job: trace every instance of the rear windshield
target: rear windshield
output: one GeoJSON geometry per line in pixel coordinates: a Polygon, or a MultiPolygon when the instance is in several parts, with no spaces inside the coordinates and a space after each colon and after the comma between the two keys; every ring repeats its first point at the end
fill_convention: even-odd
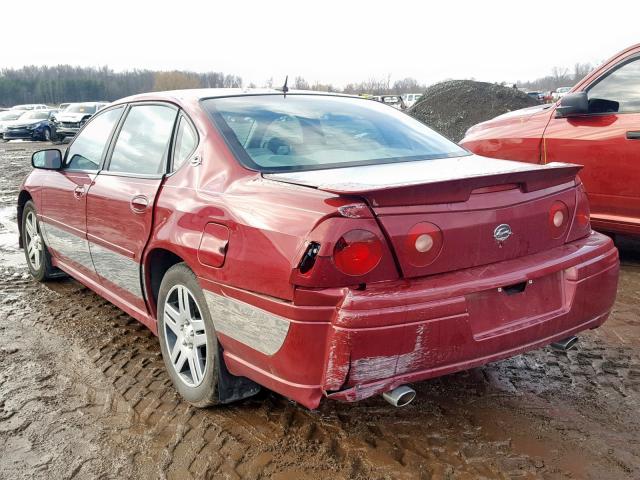
{"type": "Polygon", "coordinates": [[[236,156],[246,167],[263,172],[324,169],[329,168],[453,157],[470,154],[468,152],[411,117],[381,103],[364,99],[333,96],[293,94],[286,95],[274,94],[205,99],[201,102],[211,116],[236,156]]]}

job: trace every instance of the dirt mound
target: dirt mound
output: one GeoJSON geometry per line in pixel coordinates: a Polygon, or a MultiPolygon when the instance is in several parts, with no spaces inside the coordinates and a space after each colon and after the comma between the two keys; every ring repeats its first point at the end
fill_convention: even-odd
{"type": "Polygon", "coordinates": [[[463,138],[467,129],[476,124],[512,110],[538,105],[539,102],[516,89],[489,83],[466,80],[452,80],[438,83],[427,88],[420,100],[410,109],[408,113],[454,141],[458,142],[463,138]]]}

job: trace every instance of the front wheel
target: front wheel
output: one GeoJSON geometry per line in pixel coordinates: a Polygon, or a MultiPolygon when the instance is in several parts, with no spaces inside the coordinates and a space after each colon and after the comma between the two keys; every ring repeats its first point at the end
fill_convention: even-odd
{"type": "Polygon", "coordinates": [[[45,127],[43,133],[43,140],[48,142],[51,141],[52,136],[51,135],[51,130],[47,127],[45,127]]]}
{"type": "Polygon", "coordinates": [[[183,262],[170,268],[163,277],[159,291],[158,306],[158,331],[163,359],[166,367],[175,387],[185,400],[197,407],[207,407],[218,403],[219,349],[214,327],[204,296],[194,274],[183,262]]]}
{"type": "Polygon", "coordinates": [[[58,276],[57,271],[51,264],[51,256],[43,240],[35,206],[32,201],[28,201],[23,208],[22,223],[23,245],[27,263],[30,273],[35,280],[42,282],[58,276]]]}

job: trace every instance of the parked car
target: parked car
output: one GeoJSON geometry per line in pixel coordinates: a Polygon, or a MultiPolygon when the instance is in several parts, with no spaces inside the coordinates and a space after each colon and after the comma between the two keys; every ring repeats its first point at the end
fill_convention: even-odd
{"type": "Polygon", "coordinates": [[[0,139],[3,139],[5,130],[7,125],[17,120],[27,112],[24,110],[7,110],[9,111],[0,112],[0,139]]]}
{"type": "Polygon", "coordinates": [[[87,102],[83,103],[72,103],[63,111],[56,115],[55,123],[58,139],[63,140],[67,137],[71,137],[75,135],[86,122],[98,111],[109,104],[106,102],[87,102]]]}
{"type": "Polygon", "coordinates": [[[594,228],[607,232],[640,235],[640,43],[616,55],[586,77],[555,104],[512,112],[472,127],[461,144],[475,153],[497,158],[507,158],[533,163],[548,163],[556,161],[564,161],[585,165],[580,175],[588,192],[594,228]]]}
{"type": "Polygon", "coordinates": [[[565,95],[570,92],[572,87],[558,87],[553,94],[553,101],[556,101],[560,99],[565,95]]]}
{"type": "Polygon", "coordinates": [[[393,107],[399,110],[404,110],[407,108],[401,95],[381,95],[379,101],[385,104],[393,107]]]}
{"type": "Polygon", "coordinates": [[[13,110],[46,110],[51,108],[44,104],[24,104],[22,105],[16,105],[10,108],[13,110]]]}
{"type": "Polygon", "coordinates": [[[15,139],[36,140],[50,141],[56,137],[56,132],[53,118],[57,110],[32,110],[26,112],[17,119],[6,123],[3,133],[3,140],[6,141],[15,139]]]}
{"type": "Polygon", "coordinates": [[[543,92],[535,91],[529,91],[525,93],[530,97],[535,99],[541,102],[544,101],[544,94],[543,92]]]}
{"type": "Polygon", "coordinates": [[[58,111],[61,112],[62,112],[68,107],[72,104],[70,103],[60,103],[58,107],[58,111]]]}
{"type": "Polygon", "coordinates": [[[411,107],[421,98],[422,94],[418,93],[407,93],[409,94],[402,95],[406,108],[410,108],[411,107]]]}
{"type": "Polygon", "coordinates": [[[52,148],[33,154],[33,170],[21,186],[18,201],[20,240],[31,276],[42,281],[66,272],[158,333],[163,359],[175,387],[186,400],[199,407],[245,398],[263,385],[313,409],[324,397],[353,402],[382,392],[395,405],[408,404],[416,393],[406,384],[473,367],[556,342],[563,349],[575,341],[574,334],[603,324],[617,294],[618,254],[609,237],[590,231],[587,197],[576,175],[580,167],[568,164],[530,165],[475,156],[403,113],[362,98],[312,92],[281,93],[275,90],[206,89],[142,94],[116,101],[89,120],[64,152],[52,148]]]}

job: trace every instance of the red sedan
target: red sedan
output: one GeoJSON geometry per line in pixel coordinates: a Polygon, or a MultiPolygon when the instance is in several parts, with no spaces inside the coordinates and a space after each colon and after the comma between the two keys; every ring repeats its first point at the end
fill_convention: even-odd
{"type": "Polygon", "coordinates": [[[398,110],[363,98],[300,92],[217,90],[208,89],[146,94],[123,99],[102,110],[86,124],[64,153],[54,149],[37,152],[31,160],[35,168],[25,181],[18,199],[21,239],[30,272],[38,281],[67,273],[148,326],[159,337],[163,358],[177,390],[191,403],[201,407],[254,395],[260,384],[315,409],[323,397],[352,401],[383,393],[392,404],[405,405],[416,395],[407,384],[505,358],[555,342],[563,348],[572,344],[575,333],[602,325],[612,306],[617,286],[618,254],[609,238],[591,231],[586,196],[576,176],[579,166],[564,164],[532,165],[474,156],[398,110]]]}
{"type": "Polygon", "coordinates": [[[538,163],[561,161],[585,165],[580,175],[589,197],[594,228],[608,232],[640,235],[640,43],[619,53],[583,79],[557,103],[511,112],[470,128],[461,144],[479,155],[538,163]]]}

